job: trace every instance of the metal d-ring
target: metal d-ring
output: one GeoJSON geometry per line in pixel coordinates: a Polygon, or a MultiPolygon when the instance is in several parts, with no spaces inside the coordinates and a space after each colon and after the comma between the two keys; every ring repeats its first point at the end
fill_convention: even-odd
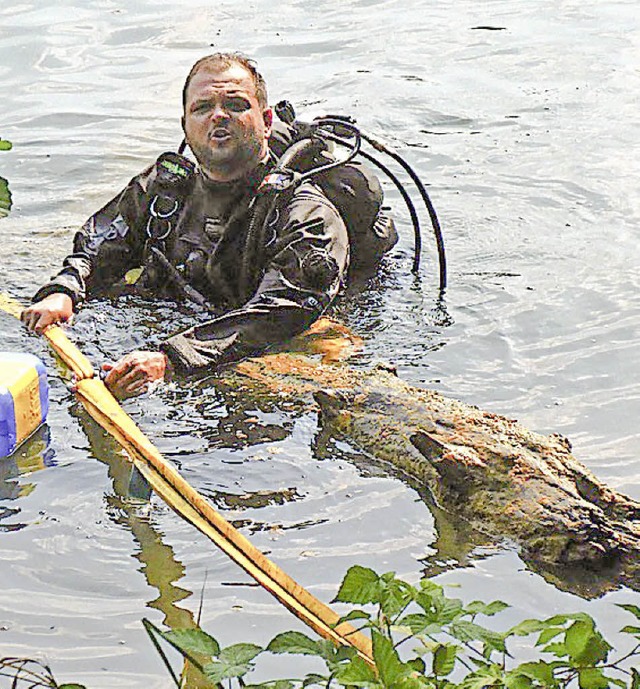
{"type": "Polygon", "coordinates": [[[159,198],[157,194],[152,200],[149,209],[150,216],[147,223],[146,232],[149,237],[155,240],[161,240],[166,238],[170,233],[173,225],[167,219],[176,213],[179,207],[179,202],[175,198],[173,207],[169,212],[163,213],[158,211],[156,207],[156,203],[159,198]],[[151,226],[152,220],[167,220],[167,230],[162,234],[155,235],[151,230],[151,226]]]}

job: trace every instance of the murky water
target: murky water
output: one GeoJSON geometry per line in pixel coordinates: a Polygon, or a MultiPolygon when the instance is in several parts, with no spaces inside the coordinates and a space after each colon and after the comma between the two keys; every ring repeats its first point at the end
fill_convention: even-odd
{"type": "MultiPolygon", "coordinates": [[[[640,215],[637,94],[640,90],[640,19],[635,2],[419,2],[268,2],[192,4],[151,0],[130,3],[8,2],[0,10],[0,137],[14,143],[13,151],[0,153],[0,174],[8,180],[13,200],[11,215],[0,220],[3,289],[25,300],[53,271],[68,250],[73,229],[156,156],[179,142],[179,93],[189,65],[212,49],[240,48],[258,60],[268,80],[273,101],[287,97],[308,117],[321,112],[352,113],[363,127],[396,145],[428,183],[445,231],[451,276],[444,309],[437,308],[433,241],[425,237],[426,256],[419,281],[411,275],[411,234],[406,215],[393,192],[404,239],[378,289],[339,306],[337,311],[367,342],[358,365],[380,357],[395,362],[402,377],[520,420],[535,431],[564,433],[572,440],[576,456],[612,486],[640,499],[637,417],[640,412],[640,251],[637,238],[640,215]]],[[[203,625],[226,644],[245,639],[263,643],[295,622],[194,530],[154,499],[150,510],[122,499],[130,478],[117,450],[78,410],[43,343],[1,314],[0,349],[36,352],[50,365],[53,400],[47,438],[37,436],[15,461],[0,464],[0,654],[47,657],[58,677],[97,687],[166,687],[170,683],[139,622],[145,615],[157,623],[188,624],[204,585],[203,625]]],[[[225,399],[212,387],[185,383],[127,403],[127,409],[158,446],[259,547],[320,598],[329,601],[349,564],[358,563],[416,578],[434,554],[434,518],[412,487],[338,443],[319,447],[317,418],[225,399]],[[273,498],[239,504],[234,496],[270,490],[273,498]]],[[[465,599],[502,597],[513,605],[509,620],[563,610],[587,609],[610,634],[626,623],[613,603],[638,600],[638,594],[621,590],[590,602],[558,590],[526,569],[514,551],[497,547],[473,553],[467,565],[439,575],[443,582],[457,582],[465,599]]],[[[167,310],[102,303],[82,312],[72,332],[96,363],[158,338],[167,310]]],[[[264,678],[279,667],[263,664],[264,678]]]]}

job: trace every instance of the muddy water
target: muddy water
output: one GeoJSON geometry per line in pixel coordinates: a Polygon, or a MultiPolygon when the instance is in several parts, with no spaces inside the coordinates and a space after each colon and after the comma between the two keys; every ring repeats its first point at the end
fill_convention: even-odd
{"type": "MultiPolygon", "coordinates": [[[[565,433],[573,442],[576,456],[611,485],[640,499],[637,419],[640,407],[638,196],[637,94],[640,89],[639,19],[635,2],[355,2],[280,3],[221,1],[204,5],[150,1],[129,3],[8,2],[0,10],[0,137],[14,142],[13,151],[0,153],[0,175],[8,180],[14,207],[1,221],[2,288],[25,300],[67,253],[73,229],[158,154],[179,142],[179,95],[190,63],[213,49],[241,49],[257,59],[270,84],[272,100],[288,98],[308,117],[323,112],[349,113],[400,150],[428,184],[445,229],[451,280],[443,305],[437,302],[433,241],[425,235],[425,260],[418,280],[410,272],[412,246],[407,214],[389,188],[404,239],[373,289],[337,306],[337,313],[367,341],[356,366],[381,358],[393,361],[404,378],[515,418],[537,431],[565,433]]],[[[38,435],[16,459],[0,463],[0,655],[45,656],[60,679],[81,681],[92,687],[166,687],[170,683],[142,628],[141,617],[187,625],[204,585],[203,625],[226,644],[241,640],[263,642],[294,624],[289,615],[156,499],[149,506],[131,499],[128,468],[115,449],[76,407],[44,345],[1,314],[0,349],[39,353],[51,368],[52,404],[47,435],[38,435]]],[[[416,579],[422,570],[441,571],[440,581],[463,585],[456,593],[467,599],[501,597],[513,605],[505,624],[529,615],[580,609],[591,612],[609,634],[626,623],[613,603],[638,600],[638,594],[618,590],[592,602],[557,588],[526,568],[506,544],[473,550],[459,568],[435,552],[433,516],[414,488],[340,442],[324,442],[316,417],[224,396],[211,385],[183,383],[126,404],[128,410],[159,447],[251,539],[318,596],[329,601],[347,567],[356,562],[416,579]]],[[[71,334],[96,363],[158,339],[181,319],[169,305],[99,303],[81,313],[71,334]]],[[[264,679],[281,668],[266,661],[260,670],[264,679]]]]}

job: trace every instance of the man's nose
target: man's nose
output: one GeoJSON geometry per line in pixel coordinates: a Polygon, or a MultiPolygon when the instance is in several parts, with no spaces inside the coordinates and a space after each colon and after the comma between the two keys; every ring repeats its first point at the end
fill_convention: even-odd
{"type": "Polygon", "coordinates": [[[224,108],[222,104],[219,103],[214,105],[214,106],[210,112],[210,117],[215,120],[224,119],[228,119],[229,115],[228,111],[224,108]]]}

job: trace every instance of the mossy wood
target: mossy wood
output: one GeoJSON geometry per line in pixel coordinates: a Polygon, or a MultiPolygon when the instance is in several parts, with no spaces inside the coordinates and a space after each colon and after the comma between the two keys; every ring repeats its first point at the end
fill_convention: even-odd
{"type": "Polygon", "coordinates": [[[360,450],[395,466],[427,488],[435,502],[436,528],[454,535],[472,529],[482,536],[476,542],[507,540],[516,543],[526,563],[561,587],[591,598],[622,583],[640,589],[640,504],[604,485],[572,455],[570,441],[557,434],[547,436],[529,431],[516,421],[405,383],[386,367],[363,371],[344,364],[324,363],[306,355],[279,353],[241,362],[224,375],[224,384],[260,395],[274,394],[276,400],[294,399],[318,406],[324,432],[345,438],[360,450]]]}

